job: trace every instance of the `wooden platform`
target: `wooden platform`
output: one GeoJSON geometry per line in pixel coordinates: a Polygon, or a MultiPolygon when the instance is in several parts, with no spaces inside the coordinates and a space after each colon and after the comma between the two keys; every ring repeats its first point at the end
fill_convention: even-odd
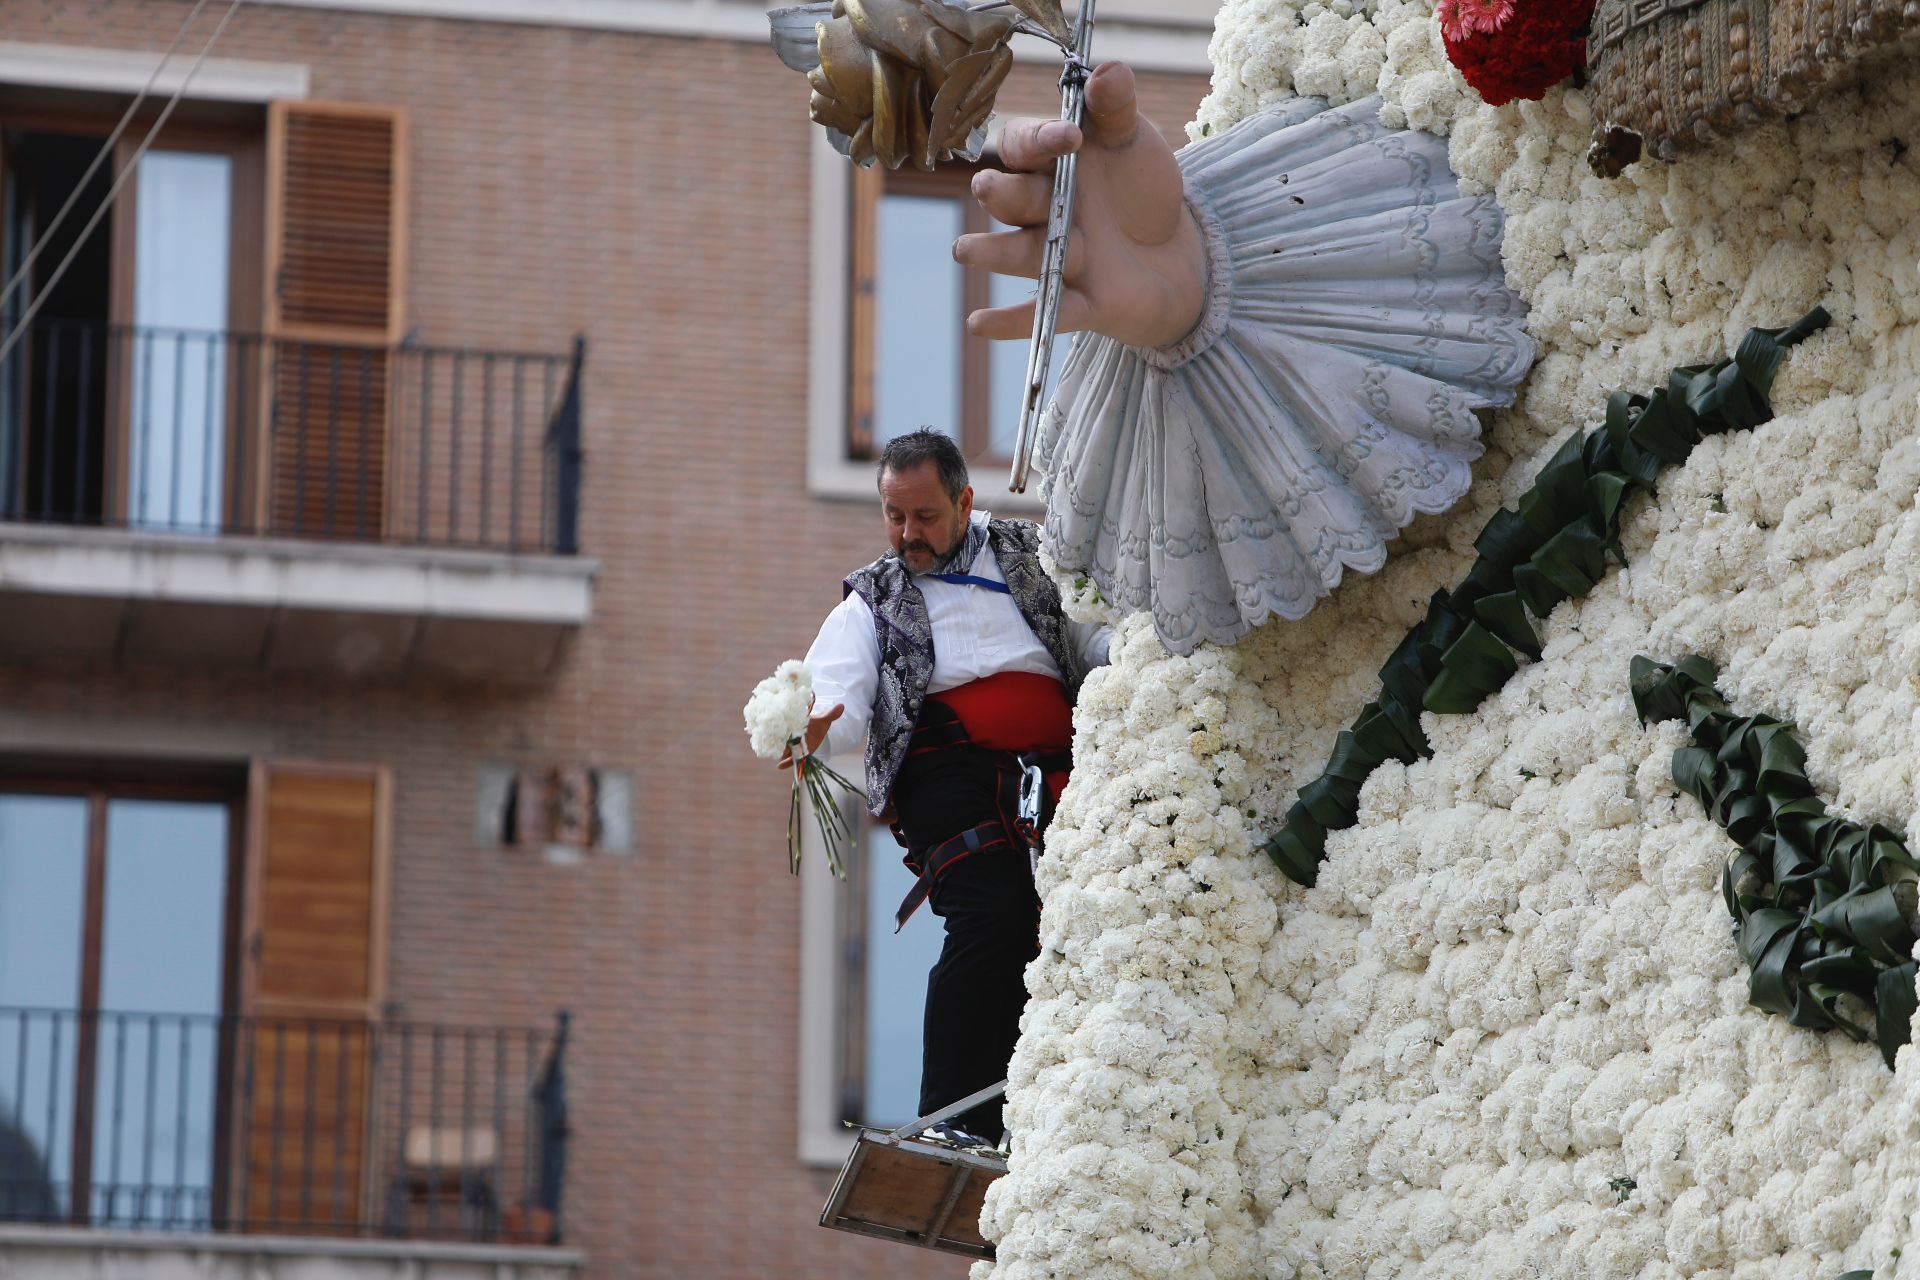
{"type": "Polygon", "coordinates": [[[999,1085],[894,1131],[861,1128],[819,1221],[827,1227],[985,1260],[995,1257],[994,1246],[980,1234],[979,1219],[988,1185],[1007,1172],[1007,1164],[997,1153],[955,1148],[918,1137],[925,1129],[1002,1091],[999,1085]]]}

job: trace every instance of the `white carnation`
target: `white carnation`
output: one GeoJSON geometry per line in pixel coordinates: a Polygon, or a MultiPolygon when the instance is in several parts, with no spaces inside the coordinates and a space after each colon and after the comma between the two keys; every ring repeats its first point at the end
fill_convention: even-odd
{"type": "Polygon", "coordinates": [[[1796,1028],[1751,1006],[1717,882],[1731,843],[1670,780],[1681,725],[1638,725],[1625,689],[1629,656],[1706,653],[1736,706],[1795,721],[1819,792],[1847,815],[1920,832],[1920,220],[1920,65],[1901,64],[1807,111],[1673,164],[1639,164],[1611,183],[1586,169],[1591,116],[1578,89],[1496,109],[1480,103],[1445,63],[1426,0],[1226,0],[1214,37],[1215,83],[1192,132],[1215,132],[1277,97],[1382,95],[1386,120],[1445,134],[1463,188],[1494,193],[1505,211],[1507,273],[1528,301],[1542,356],[1514,409],[1490,417],[1476,487],[1456,512],[1417,520],[1381,573],[1351,577],[1303,622],[1270,624],[1233,648],[1170,658],[1139,617],[1117,623],[1110,667],[1089,679],[1077,713],[1076,768],[1040,866],[1044,937],[1008,1098],[1014,1158],[985,1208],[999,1258],[981,1277],[1599,1277],[1920,1275],[1920,1051],[1906,1049],[1890,1075],[1872,1047],[1796,1028]],[[1281,879],[1257,848],[1377,685],[1376,670],[1437,589],[1459,582],[1487,516],[1519,494],[1568,432],[1596,422],[1608,392],[1659,384],[1671,366],[1726,354],[1749,326],[1785,324],[1820,302],[1835,325],[1789,355],[1772,393],[1780,417],[1757,430],[1710,438],[1629,510],[1622,540],[1631,563],[1542,624],[1546,652],[1471,716],[1425,718],[1435,756],[1375,772],[1310,891],[1281,879]]]}
{"type": "Polygon", "coordinates": [[[807,729],[813,696],[811,674],[803,661],[788,660],[781,663],[773,674],[757,684],[744,708],[745,725],[753,752],[762,759],[778,759],[789,745],[798,742],[807,729]]]}

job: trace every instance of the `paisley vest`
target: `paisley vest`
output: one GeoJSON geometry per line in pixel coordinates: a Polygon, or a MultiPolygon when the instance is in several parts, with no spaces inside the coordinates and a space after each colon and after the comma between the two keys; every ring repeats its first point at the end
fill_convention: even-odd
{"type": "MultiPolygon", "coordinates": [[[[873,613],[879,652],[878,680],[868,732],[865,765],[866,790],[872,814],[884,812],[926,697],[934,668],[934,650],[930,619],[922,593],[898,555],[891,551],[844,579],[844,592],[858,594],[873,613]]],[[[1069,635],[1057,587],[1038,562],[1039,531],[1033,523],[993,518],[984,524],[974,523],[951,567],[962,572],[971,567],[983,546],[992,550],[1018,611],[1061,672],[1071,702],[1087,672],[1069,635]]]]}

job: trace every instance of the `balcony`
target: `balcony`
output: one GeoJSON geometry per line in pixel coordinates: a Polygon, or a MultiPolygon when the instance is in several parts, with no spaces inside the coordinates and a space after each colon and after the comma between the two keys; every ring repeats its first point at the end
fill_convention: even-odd
{"type": "Polygon", "coordinates": [[[0,1253],[38,1258],[48,1274],[81,1274],[92,1251],[221,1253],[225,1239],[247,1254],[372,1259],[419,1258],[539,1267],[561,1265],[568,1130],[565,1075],[568,1017],[546,1030],[324,1019],[106,1013],[0,1008],[0,1253]]]}
{"type": "Polygon", "coordinates": [[[409,343],[391,347],[297,341],[240,332],[121,326],[58,320],[38,322],[0,368],[0,604],[12,621],[0,643],[0,661],[90,667],[198,665],[373,679],[430,678],[536,680],[550,674],[589,613],[595,564],[579,554],[582,341],[567,355],[465,349],[409,343]]]}

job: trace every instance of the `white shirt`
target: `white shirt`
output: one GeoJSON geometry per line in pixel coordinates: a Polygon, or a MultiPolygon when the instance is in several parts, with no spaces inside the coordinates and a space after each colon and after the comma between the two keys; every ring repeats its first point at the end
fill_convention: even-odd
{"type": "MultiPolygon", "coordinates": [[[[925,601],[933,635],[935,660],[928,693],[936,693],[1002,672],[1027,672],[1061,679],[1062,672],[1023,618],[1010,595],[980,586],[951,583],[917,573],[912,576],[925,601]]],[[[845,711],[830,728],[819,754],[829,757],[854,750],[867,734],[878,680],[879,648],[872,610],[859,595],[850,593],[827,617],[805,658],[813,681],[816,714],[840,704],[845,711]]],[[[1110,628],[1068,621],[1068,638],[1089,668],[1106,664],[1110,628]]],[[[988,545],[971,566],[949,565],[944,571],[1005,582],[997,558],[988,545]]],[[[989,514],[975,511],[972,522],[983,525],[989,514]]]]}

